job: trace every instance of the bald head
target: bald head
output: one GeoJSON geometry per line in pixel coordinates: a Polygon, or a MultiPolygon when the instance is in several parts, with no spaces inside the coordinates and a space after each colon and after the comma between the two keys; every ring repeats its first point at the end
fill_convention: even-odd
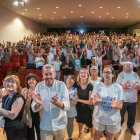
{"type": "Polygon", "coordinates": [[[132,65],[132,63],[128,61],[127,61],[124,66],[124,72],[129,73],[131,73],[133,68],[132,65]]]}

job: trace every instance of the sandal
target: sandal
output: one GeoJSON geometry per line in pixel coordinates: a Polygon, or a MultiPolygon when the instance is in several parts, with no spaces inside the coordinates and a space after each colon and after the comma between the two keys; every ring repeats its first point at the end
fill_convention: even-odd
{"type": "Polygon", "coordinates": [[[82,133],[81,133],[73,140],[80,140],[82,137],[82,133]]]}
{"type": "Polygon", "coordinates": [[[85,127],[84,130],[85,133],[88,133],[90,131],[88,127],[85,127]]]}

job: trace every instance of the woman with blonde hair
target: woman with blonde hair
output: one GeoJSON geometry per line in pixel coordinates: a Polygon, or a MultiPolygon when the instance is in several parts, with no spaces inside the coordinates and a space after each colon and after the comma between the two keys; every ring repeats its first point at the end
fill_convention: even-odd
{"type": "Polygon", "coordinates": [[[2,106],[0,108],[0,116],[4,116],[3,119],[2,124],[6,132],[7,138],[7,140],[26,140],[26,125],[24,121],[22,120],[23,118],[24,106],[26,101],[25,100],[25,99],[21,93],[20,81],[18,77],[19,76],[12,75],[8,77],[6,81],[6,86],[7,92],[8,94],[3,97],[2,102],[2,106]]]}
{"type": "Polygon", "coordinates": [[[83,124],[87,124],[85,125],[90,129],[91,135],[91,140],[93,140],[93,129],[92,120],[93,108],[91,94],[93,89],[93,85],[90,82],[90,75],[87,69],[83,68],[79,71],[79,73],[77,79],[78,86],[77,87],[77,93],[75,93],[75,98],[77,101],[78,102],[76,106],[77,110],[77,115],[76,120],[78,124],[79,130],[79,136],[75,139],[80,139],[82,136],[82,130],[83,124]]]}

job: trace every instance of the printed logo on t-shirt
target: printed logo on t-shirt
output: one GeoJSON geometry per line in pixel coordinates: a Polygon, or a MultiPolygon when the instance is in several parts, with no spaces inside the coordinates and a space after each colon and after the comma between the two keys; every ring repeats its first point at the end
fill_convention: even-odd
{"type": "Polygon", "coordinates": [[[127,84],[127,88],[123,89],[127,92],[129,92],[133,90],[133,84],[131,84],[130,82],[127,84]]]}
{"type": "Polygon", "coordinates": [[[101,106],[102,107],[104,111],[111,112],[112,107],[111,106],[111,101],[114,99],[112,97],[106,96],[107,97],[102,97],[102,101],[101,106]]]}

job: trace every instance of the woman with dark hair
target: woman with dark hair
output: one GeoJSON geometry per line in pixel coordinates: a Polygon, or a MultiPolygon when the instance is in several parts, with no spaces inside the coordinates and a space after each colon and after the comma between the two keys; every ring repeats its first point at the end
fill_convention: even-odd
{"type": "Polygon", "coordinates": [[[77,115],[76,120],[78,124],[79,130],[79,136],[76,138],[77,140],[81,138],[82,136],[82,132],[83,124],[87,124],[85,125],[89,128],[91,135],[91,140],[93,140],[93,132],[92,117],[94,106],[93,108],[91,94],[93,89],[93,85],[90,82],[90,75],[87,69],[83,68],[79,71],[79,73],[77,79],[77,84],[78,82],[77,89],[77,93],[75,93],[75,96],[74,96],[77,101],[78,102],[76,106],[77,110],[77,115]]]}
{"type": "Polygon", "coordinates": [[[25,108],[24,112],[24,116],[23,117],[26,123],[27,127],[27,140],[35,140],[35,135],[34,126],[36,131],[37,136],[37,140],[40,140],[40,131],[39,127],[40,121],[39,113],[38,112],[34,113],[31,108],[31,104],[33,100],[33,98],[32,100],[28,93],[32,91],[35,91],[35,87],[36,85],[39,81],[39,79],[37,75],[33,74],[29,74],[27,77],[26,84],[26,88],[24,88],[22,89],[22,93],[26,100],[25,108]]]}
{"type": "Polygon", "coordinates": [[[73,126],[73,121],[74,119],[77,115],[76,106],[75,106],[77,103],[76,98],[75,100],[74,94],[77,93],[77,88],[75,88],[75,77],[72,75],[68,75],[66,82],[66,84],[69,94],[70,104],[70,108],[67,112],[68,123],[67,126],[67,131],[69,138],[68,140],[72,140],[73,126]]]}
{"type": "Polygon", "coordinates": [[[6,81],[6,86],[7,92],[8,94],[3,97],[2,102],[2,107],[0,107],[0,116],[4,116],[3,119],[2,124],[6,132],[7,138],[7,140],[26,140],[26,125],[24,121],[23,120],[24,106],[26,102],[25,99],[21,93],[20,81],[18,77],[14,75],[12,75],[8,77],[6,81]]]}
{"type": "Polygon", "coordinates": [[[124,97],[123,90],[121,86],[119,84],[115,83],[115,73],[114,68],[108,65],[104,67],[103,72],[103,77],[101,81],[102,82],[97,82],[92,93],[91,98],[93,98],[93,105],[95,106],[93,114],[94,121],[93,119],[93,125],[96,131],[95,130],[94,140],[100,140],[100,138],[102,134],[103,131],[106,130],[107,138],[105,139],[109,140],[113,140],[114,136],[114,134],[119,132],[121,129],[121,119],[120,110],[122,109],[124,97]]]}

